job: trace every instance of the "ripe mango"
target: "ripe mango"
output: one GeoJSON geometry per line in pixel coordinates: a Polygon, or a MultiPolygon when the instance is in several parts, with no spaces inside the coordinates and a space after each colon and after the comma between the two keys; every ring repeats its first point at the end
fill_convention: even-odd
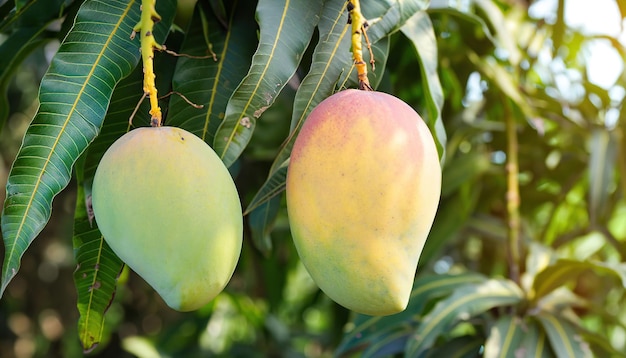
{"type": "Polygon", "coordinates": [[[171,308],[181,311],[195,310],[206,304],[222,291],[231,278],[239,258],[242,246],[243,227],[241,206],[236,188],[228,171],[214,151],[198,137],[182,129],[172,127],[137,128],[122,136],[107,150],[97,168],[92,189],[92,205],[97,224],[109,246],[125,263],[155,289],[171,308]]]}
{"type": "Polygon", "coordinates": [[[380,92],[353,90],[344,90],[325,99],[310,113],[294,144],[288,169],[286,188],[288,214],[293,239],[301,260],[315,282],[330,298],[347,308],[360,313],[372,315],[386,315],[403,311],[407,306],[419,258],[436,213],[440,196],[441,182],[441,170],[436,146],[427,126],[416,112],[399,98],[380,92]]]}

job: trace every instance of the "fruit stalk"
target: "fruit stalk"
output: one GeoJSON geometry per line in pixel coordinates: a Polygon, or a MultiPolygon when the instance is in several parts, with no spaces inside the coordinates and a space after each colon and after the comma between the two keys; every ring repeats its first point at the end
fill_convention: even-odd
{"type": "MultiPolygon", "coordinates": [[[[357,70],[357,74],[359,83],[359,89],[364,90],[373,90],[369,82],[367,72],[367,63],[363,60],[362,43],[362,35],[365,37],[368,48],[370,48],[370,44],[366,32],[368,24],[366,20],[361,12],[359,0],[348,0],[347,8],[349,12],[349,22],[352,27],[352,35],[351,40],[354,63],[357,70]]],[[[374,66],[374,59],[370,50],[371,61],[370,62],[373,68],[374,66]]]]}
{"type": "Polygon", "coordinates": [[[141,9],[141,16],[140,20],[135,26],[131,35],[132,40],[138,32],[140,35],[141,52],[143,64],[144,76],[143,90],[145,95],[149,98],[151,108],[149,112],[151,116],[151,126],[156,127],[161,126],[162,118],[161,110],[158,104],[158,100],[153,63],[155,49],[162,50],[164,47],[156,42],[153,35],[153,29],[155,24],[161,20],[160,16],[156,11],[155,6],[156,0],[142,0],[141,9]]]}
{"type": "Polygon", "coordinates": [[[518,142],[515,119],[509,105],[506,101],[505,108],[505,116],[507,144],[507,161],[506,165],[507,181],[506,205],[507,209],[509,253],[510,257],[509,264],[509,273],[512,280],[519,283],[520,279],[519,265],[520,259],[520,215],[519,211],[520,203],[519,184],[518,177],[519,173],[518,154],[518,142]]]}

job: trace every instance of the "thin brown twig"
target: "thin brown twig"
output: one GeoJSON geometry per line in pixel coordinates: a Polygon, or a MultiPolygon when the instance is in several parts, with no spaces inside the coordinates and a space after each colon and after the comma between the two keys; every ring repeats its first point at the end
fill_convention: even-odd
{"type": "Polygon", "coordinates": [[[204,107],[205,106],[201,104],[197,104],[191,101],[181,93],[177,91],[170,91],[170,92],[159,98],[159,99],[163,99],[168,97],[172,95],[173,94],[175,94],[179,96],[188,104],[195,108],[200,109],[204,107]]]}

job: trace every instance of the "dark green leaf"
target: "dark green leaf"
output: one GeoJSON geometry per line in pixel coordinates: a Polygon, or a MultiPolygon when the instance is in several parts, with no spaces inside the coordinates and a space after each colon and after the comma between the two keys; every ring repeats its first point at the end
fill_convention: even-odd
{"type": "Polygon", "coordinates": [[[366,358],[365,357],[369,358],[388,357],[403,352],[409,336],[408,332],[404,331],[400,331],[387,334],[383,337],[375,342],[366,349],[360,357],[366,358]]]}
{"type": "Polygon", "coordinates": [[[139,18],[139,6],[138,2],[110,1],[104,2],[95,0],[86,3],[81,7],[74,27],[61,46],[42,81],[39,95],[40,107],[25,136],[22,146],[14,163],[7,184],[7,193],[2,218],[2,230],[6,249],[2,275],[1,293],[18,271],[21,257],[30,244],[43,228],[50,217],[52,200],[69,182],[73,164],[97,134],[105,114],[112,91],[118,81],[129,74],[139,60],[138,43],[130,40],[129,35],[139,18]]]}
{"type": "MultiPolygon", "coordinates": [[[[114,252],[107,245],[97,227],[90,210],[92,181],[98,164],[104,153],[114,141],[131,129],[129,119],[143,95],[143,67],[138,65],[131,74],[119,82],[113,93],[103,126],[97,138],[92,142],[75,167],[79,186],[74,225],[74,245],[76,260],[79,266],[74,276],[78,297],[77,305],[79,310],[78,335],[85,351],[93,349],[101,341],[103,333],[107,331],[104,325],[105,314],[114,295],[117,282],[117,276],[123,264],[114,252]]],[[[170,56],[156,56],[154,66],[157,77],[157,87],[164,88],[171,80],[175,59],[170,56]]],[[[160,25],[155,28],[154,37],[160,43],[165,37],[174,16],[172,1],[158,1],[157,11],[163,14],[160,25]]],[[[143,102],[133,119],[133,125],[149,125],[150,121],[148,100],[143,102]]],[[[172,36],[166,44],[168,48],[176,48],[176,37],[172,36]]]]}
{"type": "Polygon", "coordinates": [[[274,175],[270,176],[255,195],[246,209],[244,215],[249,213],[264,203],[279,195],[285,187],[285,183],[289,159],[288,159],[275,171],[274,175]]]}
{"type": "Polygon", "coordinates": [[[261,205],[252,210],[249,215],[249,220],[248,222],[250,226],[252,239],[255,245],[264,255],[268,255],[272,248],[272,242],[269,236],[271,230],[272,224],[276,217],[281,203],[281,196],[275,196],[270,200],[266,201],[261,205]]]}
{"type": "Polygon", "coordinates": [[[7,89],[10,79],[17,68],[28,55],[36,48],[42,45],[50,36],[46,36],[42,35],[49,23],[60,15],[61,9],[64,1],[60,0],[47,1],[35,0],[29,3],[27,7],[19,9],[3,20],[0,26],[0,32],[10,32],[10,34],[0,45],[0,131],[9,114],[9,104],[7,96],[7,89]]]}
{"type": "Polygon", "coordinates": [[[536,317],[545,331],[547,335],[552,349],[558,358],[563,358],[592,357],[588,344],[584,342],[577,330],[576,326],[564,318],[556,316],[546,312],[541,312],[536,317]]]}
{"type": "Polygon", "coordinates": [[[257,45],[256,34],[256,26],[254,22],[254,5],[249,1],[232,1],[229,17],[227,17],[227,27],[222,26],[215,14],[200,3],[196,7],[189,31],[185,37],[181,52],[195,57],[182,57],[178,60],[172,84],[173,90],[183,95],[193,103],[204,106],[200,108],[195,108],[178,96],[174,96],[171,100],[169,113],[166,119],[166,124],[183,128],[193,133],[213,146],[215,132],[223,120],[229,99],[245,75],[244,71],[234,69],[244,69],[250,66],[251,57],[257,45]]]}
{"type": "Polygon", "coordinates": [[[465,320],[495,307],[509,306],[519,304],[523,299],[523,293],[517,284],[509,280],[497,279],[491,279],[482,283],[462,285],[457,288],[452,295],[441,301],[424,317],[407,346],[406,357],[418,357],[432,346],[438,336],[448,331],[460,320],[465,320]]]}
{"type": "Polygon", "coordinates": [[[440,357],[453,358],[476,358],[481,357],[481,349],[485,343],[482,337],[466,335],[466,336],[455,337],[448,340],[436,348],[429,350],[426,358],[436,358],[440,357]]]}
{"type": "Polygon", "coordinates": [[[250,140],[257,120],[266,109],[270,107],[282,89],[295,72],[310,41],[321,10],[321,2],[297,2],[290,0],[280,1],[260,0],[257,9],[257,16],[260,26],[260,43],[254,56],[248,74],[234,92],[227,105],[224,119],[217,130],[213,146],[228,168],[238,158],[250,140]]]}
{"type": "Polygon", "coordinates": [[[443,91],[437,70],[438,57],[437,50],[437,42],[432,23],[426,12],[420,11],[408,19],[401,30],[405,36],[410,39],[418,56],[421,73],[422,73],[423,85],[426,94],[426,99],[428,114],[425,119],[432,133],[436,143],[441,161],[443,162],[445,158],[445,150],[447,138],[441,115],[444,99],[443,91]]]}
{"type": "Polygon", "coordinates": [[[123,267],[123,263],[108,246],[94,222],[89,199],[85,194],[83,179],[82,163],[77,163],[76,167],[78,180],[77,202],[74,217],[74,234],[73,243],[77,268],[74,272],[74,279],[78,295],[77,305],[80,316],[78,322],[78,329],[79,339],[85,352],[91,351],[102,339],[104,328],[104,315],[109,307],[115,295],[117,278],[123,267]]]}
{"type": "MultiPolygon", "coordinates": [[[[341,84],[341,80],[346,77],[345,73],[351,73],[353,66],[352,54],[350,50],[350,27],[347,23],[347,14],[344,0],[333,0],[325,3],[318,26],[319,30],[319,41],[315,48],[309,73],[303,79],[298,89],[294,102],[290,134],[285,140],[270,170],[269,177],[258,192],[276,192],[284,189],[284,179],[279,171],[289,157],[299,131],[309,113],[323,100],[332,94],[336,87],[341,84]]],[[[371,42],[375,44],[399,29],[413,14],[427,7],[427,1],[407,1],[402,4],[396,3],[376,2],[369,5],[377,5],[371,15],[376,17],[376,13],[383,14],[379,17],[368,19],[372,25],[368,29],[368,35],[371,42]]],[[[260,198],[258,194],[259,200],[255,201],[256,206],[267,198],[260,198]]],[[[375,81],[380,81],[381,76],[377,76],[375,81]]],[[[384,48],[380,50],[382,54],[386,53],[384,48]]]]}
{"type": "Polygon", "coordinates": [[[353,322],[354,328],[344,336],[341,343],[334,354],[343,355],[356,350],[371,346],[381,339],[400,331],[408,335],[412,332],[412,327],[420,317],[424,315],[426,307],[432,300],[446,296],[459,287],[467,284],[485,282],[486,277],[472,273],[452,275],[422,275],[415,280],[414,285],[408,305],[404,312],[389,316],[379,316],[375,317],[364,315],[357,315],[353,322]]]}
{"type": "Polygon", "coordinates": [[[9,115],[9,101],[7,97],[7,91],[10,79],[15,71],[22,62],[33,50],[42,45],[46,41],[40,36],[40,30],[33,28],[24,28],[16,31],[0,45],[0,132],[9,115]]]}

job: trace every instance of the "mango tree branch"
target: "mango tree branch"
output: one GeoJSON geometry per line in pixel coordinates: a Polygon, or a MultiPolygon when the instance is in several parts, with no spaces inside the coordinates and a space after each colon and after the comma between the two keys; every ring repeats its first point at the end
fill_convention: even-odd
{"type": "Polygon", "coordinates": [[[157,90],[155,84],[155,78],[153,62],[155,49],[162,50],[164,47],[156,42],[153,35],[154,24],[162,19],[155,9],[155,4],[156,0],[142,0],[140,21],[135,26],[131,35],[131,39],[135,37],[136,33],[140,33],[141,52],[143,64],[144,76],[144,82],[143,87],[144,95],[149,98],[151,107],[150,111],[151,117],[151,125],[154,127],[161,126],[162,116],[161,110],[158,104],[157,90]]]}
{"type": "Polygon", "coordinates": [[[364,34],[371,58],[370,64],[374,67],[374,61],[370,43],[366,33],[366,29],[368,24],[362,13],[361,13],[359,0],[348,0],[347,8],[349,13],[349,23],[352,27],[352,35],[351,40],[354,63],[357,70],[357,74],[359,83],[359,89],[364,90],[373,90],[369,82],[367,74],[367,63],[363,60],[362,47],[362,41],[361,36],[364,34]]]}

